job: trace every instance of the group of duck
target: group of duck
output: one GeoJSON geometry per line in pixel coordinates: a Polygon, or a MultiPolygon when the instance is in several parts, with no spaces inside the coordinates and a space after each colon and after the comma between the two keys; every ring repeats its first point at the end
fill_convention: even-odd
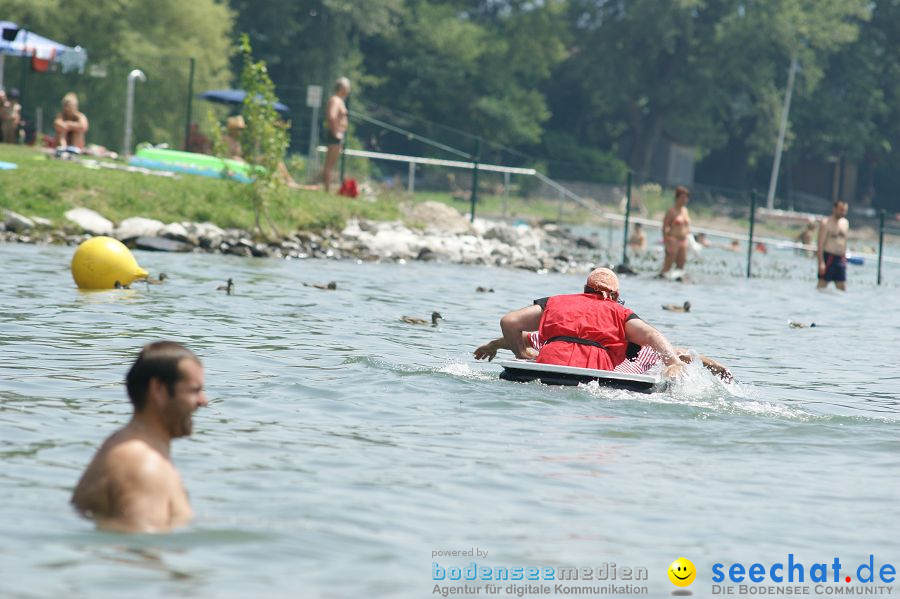
{"type": "MultiPolygon", "coordinates": [[[[400,321],[412,325],[437,327],[439,322],[444,317],[438,312],[433,310],[430,320],[406,315],[400,317],[400,321]]],[[[686,313],[691,311],[691,301],[686,301],[681,304],[665,304],[661,306],[663,310],[674,312],[686,313]]],[[[326,283],[303,283],[304,286],[329,291],[337,290],[337,284],[334,280],[326,283]]],[[[235,285],[232,278],[228,278],[224,285],[220,285],[215,289],[230,295],[234,293],[235,285]]],[[[161,284],[169,277],[164,273],[160,273],[159,278],[147,277],[146,284],[161,284]]],[[[803,328],[816,327],[815,322],[808,325],[790,320],[788,325],[792,328],[803,328]]],[[[480,286],[476,288],[476,292],[481,293],[494,292],[493,288],[480,286]]],[[[124,286],[117,284],[116,288],[123,288],[124,286]]]]}

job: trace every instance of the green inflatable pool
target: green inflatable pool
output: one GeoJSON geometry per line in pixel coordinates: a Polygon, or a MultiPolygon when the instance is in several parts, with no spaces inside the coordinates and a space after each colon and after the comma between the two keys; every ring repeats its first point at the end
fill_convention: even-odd
{"type": "Polygon", "coordinates": [[[166,149],[148,148],[142,148],[128,161],[131,165],[158,170],[165,170],[175,172],[205,176],[215,178],[225,178],[225,168],[230,173],[227,178],[249,183],[252,179],[252,166],[244,162],[203,154],[166,149]]]}

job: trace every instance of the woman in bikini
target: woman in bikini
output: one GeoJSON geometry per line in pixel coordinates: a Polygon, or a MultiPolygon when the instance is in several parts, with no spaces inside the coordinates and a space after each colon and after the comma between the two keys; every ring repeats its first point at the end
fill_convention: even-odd
{"type": "Polygon", "coordinates": [[[668,210],[664,218],[662,230],[665,249],[664,263],[660,275],[667,273],[671,268],[673,264],[679,269],[683,269],[685,264],[688,246],[688,240],[690,233],[690,217],[686,205],[689,199],[690,192],[685,186],[678,186],[675,191],[675,205],[668,210]]]}

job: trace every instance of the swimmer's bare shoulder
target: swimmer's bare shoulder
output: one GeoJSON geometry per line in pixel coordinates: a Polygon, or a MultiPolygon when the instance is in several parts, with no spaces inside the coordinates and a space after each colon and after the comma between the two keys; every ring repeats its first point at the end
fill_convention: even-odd
{"type": "Polygon", "coordinates": [[[133,434],[126,427],[109,438],[97,453],[76,487],[71,501],[81,514],[95,520],[100,528],[124,532],[160,532],[187,523],[193,515],[179,474],[167,457],[133,434]]]}

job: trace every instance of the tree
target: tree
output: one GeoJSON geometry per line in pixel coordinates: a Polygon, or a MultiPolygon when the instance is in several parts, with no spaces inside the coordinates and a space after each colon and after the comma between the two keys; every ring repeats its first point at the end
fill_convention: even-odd
{"type": "Polygon", "coordinates": [[[578,133],[589,143],[607,143],[618,148],[638,174],[647,172],[655,148],[663,132],[672,133],[705,152],[728,145],[741,151],[744,162],[764,149],[763,139],[773,144],[787,65],[795,52],[804,64],[804,79],[797,93],[811,93],[820,78],[822,60],[856,37],[859,21],[867,15],[867,4],[862,0],[762,0],[751,3],[740,0],[684,0],[662,3],[646,0],[613,3],[590,0],[571,0],[569,18],[579,43],[558,72],[564,83],[552,106],[574,106],[558,124],[578,133]]]}
{"type": "MultiPolygon", "coordinates": [[[[27,75],[26,105],[31,115],[36,106],[43,106],[47,123],[58,110],[62,95],[68,91],[77,92],[91,125],[87,140],[118,149],[122,139],[124,114],[123,110],[127,73],[138,67],[147,74],[148,80],[138,88],[135,105],[134,138],[139,141],[167,142],[179,147],[184,136],[189,62],[190,57],[196,58],[196,89],[224,86],[230,78],[229,60],[232,50],[230,39],[233,17],[231,10],[216,0],[197,0],[187,3],[165,0],[150,3],[133,0],[111,0],[99,3],[52,0],[6,0],[4,16],[46,36],[71,46],[82,45],[88,52],[89,64],[106,77],[59,73],[27,75]]],[[[7,75],[16,80],[24,61],[7,60],[7,75]]]]}
{"type": "Polygon", "coordinates": [[[249,37],[245,34],[241,38],[240,46],[243,63],[240,79],[242,89],[246,92],[242,112],[246,125],[240,139],[242,155],[247,162],[253,166],[253,180],[247,188],[249,197],[254,209],[256,232],[263,233],[259,218],[264,215],[273,233],[279,234],[268,213],[268,204],[283,187],[284,182],[279,171],[288,144],[287,125],[282,122],[275,109],[276,98],[274,85],[268,74],[265,61],[254,61],[249,37]]]}
{"type": "MultiPolygon", "coordinates": [[[[402,0],[367,0],[363,11],[358,3],[347,0],[271,0],[262,3],[251,0],[231,0],[230,4],[237,15],[235,30],[247,33],[258,57],[265,62],[278,94],[293,110],[296,117],[305,107],[306,85],[319,85],[329,89],[338,76],[346,76],[353,80],[355,92],[365,85],[367,78],[361,67],[362,61],[359,49],[360,38],[379,35],[392,28],[402,9],[402,0]]],[[[309,132],[295,126],[293,142],[298,145],[306,142],[303,135],[309,132]]],[[[240,57],[235,57],[234,70],[240,70],[240,57]]],[[[305,125],[306,120],[302,118],[298,124],[305,125]]]]}
{"type": "MultiPolygon", "coordinates": [[[[896,165],[898,157],[894,142],[900,135],[900,54],[895,41],[900,33],[900,5],[891,0],[875,1],[871,20],[862,24],[858,39],[831,56],[824,67],[822,78],[815,94],[799,98],[793,120],[796,133],[795,150],[798,154],[815,159],[823,159],[835,156],[861,163],[862,200],[868,204],[876,193],[876,175],[879,164],[896,165]]],[[[881,173],[881,195],[887,198],[889,188],[896,189],[897,181],[892,167],[881,173]]]]}
{"type": "MultiPolygon", "coordinates": [[[[418,0],[407,0],[405,13],[393,29],[382,35],[362,40],[364,66],[373,78],[366,97],[397,111],[409,113],[460,131],[481,135],[486,141],[515,146],[539,143],[544,124],[550,115],[540,86],[548,80],[553,68],[564,56],[565,21],[561,2],[444,2],[439,4],[418,0]]],[[[441,140],[466,151],[474,150],[474,141],[463,135],[454,135],[443,130],[441,140]]]]}

